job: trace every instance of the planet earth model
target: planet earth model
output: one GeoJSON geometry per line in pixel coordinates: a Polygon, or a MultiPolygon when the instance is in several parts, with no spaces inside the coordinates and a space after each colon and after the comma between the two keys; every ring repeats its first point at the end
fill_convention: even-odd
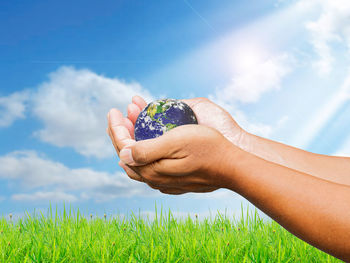
{"type": "Polygon", "coordinates": [[[135,124],[134,135],[136,141],[154,138],[158,137],[162,135],[166,132],[178,126],[189,124],[198,124],[197,119],[192,109],[185,103],[178,100],[170,99],[160,99],[162,100],[157,100],[150,103],[142,110],[137,119],[135,124]]]}

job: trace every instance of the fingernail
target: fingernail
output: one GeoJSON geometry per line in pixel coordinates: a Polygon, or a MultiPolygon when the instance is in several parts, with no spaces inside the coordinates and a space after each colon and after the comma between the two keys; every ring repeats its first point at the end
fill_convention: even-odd
{"type": "Polygon", "coordinates": [[[135,163],[133,159],[132,154],[132,153],[131,149],[127,148],[123,148],[120,152],[120,157],[121,161],[122,161],[127,164],[130,165],[136,164],[135,163]]]}

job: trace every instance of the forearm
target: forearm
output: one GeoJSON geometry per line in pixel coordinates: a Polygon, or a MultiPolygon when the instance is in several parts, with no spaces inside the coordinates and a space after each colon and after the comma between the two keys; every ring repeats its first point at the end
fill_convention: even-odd
{"type": "Polygon", "coordinates": [[[338,183],[350,186],[350,158],[329,156],[312,153],[290,146],[277,142],[247,133],[244,133],[241,139],[239,146],[244,150],[266,160],[306,173],[319,178],[338,183]]]}
{"type": "Polygon", "coordinates": [[[350,187],[334,183],[299,172],[259,158],[236,148],[232,152],[233,160],[227,159],[224,170],[224,176],[230,175],[228,188],[240,194],[246,198],[292,233],[309,243],[335,256],[348,261],[350,260],[350,187]]]}

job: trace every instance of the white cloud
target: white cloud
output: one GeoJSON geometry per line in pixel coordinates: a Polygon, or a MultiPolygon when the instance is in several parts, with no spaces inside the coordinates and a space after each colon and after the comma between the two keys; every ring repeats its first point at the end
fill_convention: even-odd
{"type": "Polygon", "coordinates": [[[248,118],[242,111],[238,110],[235,110],[231,112],[232,116],[234,116],[236,121],[238,122],[241,127],[250,133],[264,137],[269,137],[272,133],[273,132],[275,127],[272,126],[267,124],[256,122],[254,122],[250,120],[248,120],[248,118]]]}
{"type": "Polygon", "coordinates": [[[224,63],[230,79],[226,85],[217,87],[214,93],[210,94],[209,98],[230,112],[230,113],[243,128],[252,133],[265,137],[269,137],[276,127],[254,121],[239,107],[239,103],[257,103],[264,94],[281,88],[285,77],[293,71],[297,65],[297,60],[292,51],[281,51],[282,43],[288,39],[279,38],[280,43],[271,43],[271,39],[286,29],[275,21],[283,20],[282,24],[288,27],[288,21],[293,21],[297,16],[293,15],[295,12],[295,8],[287,8],[271,16],[265,18],[239,30],[223,40],[209,48],[216,50],[223,56],[219,63],[224,63]],[[261,28],[267,28],[262,35],[261,28]]]}
{"type": "MultiPolygon", "coordinates": [[[[111,173],[96,171],[89,168],[71,169],[60,163],[48,159],[43,156],[39,156],[35,151],[16,151],[0,157],[0,179],[7,179],[11,186],[15,186],[16,193],[12,194],[11,198],[16,201],[66,201],[71,202],[92,200],[98,202],[110,200],[120,197],[147,196],[165,196],[158,191],[151,188],[145,184],[131,180],[126,174],[121,172],[111,173]]],[[[210,193],[202,193],[204,194],[190,193],[186,194],[187,198],[194,199],[222,199],[235,198],[241,200],[244,199],[231,191],[225,189],[221,189],[210,193]]]]}
{"type": "Polygon", "coordinates": [[[215,94],[215,96],[219,101],[228,102],[240,101],[245,103],[252,102],[256,102],[260,99],[261,95],[269,91],[280,88],[282,79],[291,71],[293,58],[291,56],[286,54],[274,55],[268,55],[267,57],[258,49],[254,47],[246,47],[236,49],[237,54],[235,55],[236,67],[235,73],[233,75],[231,83],[223,89],[218,89],[215,94]]]}
{"type": "Polygon", "coordinates": [[[314,62],[314,65],[318,70],[320,74],[327,74],[331,72],[333,64],[335,60],[333,53],[334,50],[332,46],[333,43],[338,43],[345,44],[345,47],[350,48],[350,1],[346,0],[301,0],[300,3],[308,4],[309,7],[315,8],[320,7],[322,11],[317,20],[306,23],[306,27],[311,33],[311,42],[320,59],[314,62]]]}
{"type": "Polygon", "coordinates": [[[7,127],[11,125],[17,119],[21,119],[25,117],[26,106],[25,102],[26,103],[29,97],[29,92],[25,91],[21,91],[23,92],[17,92],[5,97],[0,97],[0,127],[7,127]]]}
{"type": "Polygon", "coordinates": [[[13,194],[11,198],[16,201],[27,201],[29,202],[46,200],[55,201],[53,202],[62,201],[73,202],[77,201],[77,199],[74,195],[56,191],[52,192],[43,192],[39,191],[34,193],[28,194],[13,194]]]}
{"type": "Polygon", "coordinates": [[[233,78],[230,84],[222,89],[216,89],[215,93],[208,95],[210,99],[227,110],[235,119],[241,127],[251,133],[265,137],[269,137],[272,133],[274,129],[271,125],[264,124],[251,121],[241,109],[237,106],[238,102],[247,103],[257,102],[264,93],[280,88],[283,78],[291,71],[295,64],[295,60],[292,56],[285,53],[276,55],[270,53],[261,46],[259,47],[252,45],[237,46],[233,54],[234,62],[230,65],[234,68],[233,78]]]}
{"type": "Polygon", "coordinates": [[[45,158],[40,156],[34,151],[16,151],[0,157],[0,179],[8,179],[18,187],[18,189],[35,190],[35,193],[16,194],[12,197],[18,200],[27,196],[30,200],[45,199],[45,196],[50,196],[55,199],[77,200],[77,198],[82,199],[91,199],[97,201],[109,200],[118,197],[128,197],[136,195],[145,196],[159,194],[159,192],[153,190],[146,185],[132,180],[124,173],[118,172],[113,174],[105,172],[96,171],[89,168],[71,169],[60,163],[45,158]]]}
{"type": "MultiPolygon", "coordinates": [[[[174,83],[179,87],[184,87],[183,93],[189,94],[188,90],[192,90],[196,94],[202,94],[208,91],[209,98],[229,111],[238,123],[252,132],[264,136],[269,135],[275,131],[275,126],[265,124],[258,120],[254,120],[253,116],[248,113],[249,106],[242,108],[239,103],[259,103],[262,96],[267,93],[283,87],[285,78],[302,64],[299,60],[301,52],[300,43],[305,43],[305,39],[298,40],[305,30],[303,23],[305,17],[309,17],[310,10],[297,6],[293,3],[277,10],[265,16],[252,21],[245,25],[236,27],[231,31],[181,57],[173,63],[156,72],[150,77],[151,81],[164,86],[167,82],[174,83]],[[225,107],[231,105],[232,111],[225,107]]],[[[305,59],[305,55],[302,62],[306,64],[305,59]]],[[[261,104],[253,107],[260,108],[261,104]]]]}
{"type": "Polygon", "coordinates": [[[126,83],[115,78],[108,78],[97,74],[88,70],[77,70],[71,67],[62,67],[49,75],[49,81],[41,84],[33,97],[33,114],[43,122],[44,127],[35,133],[38,138],[45,142],[61,147],[72,147],[79,153],[85,156],[91,156],[101,158],[111,156],[113,150],[105,132],[106,124],[106,114],[110,108],[115,107],[125,112],[126,107],[131,101],[132,96],[136,94],[144,96],[148,101],[152,99],[148,92],[136,83],[126,83]]]}

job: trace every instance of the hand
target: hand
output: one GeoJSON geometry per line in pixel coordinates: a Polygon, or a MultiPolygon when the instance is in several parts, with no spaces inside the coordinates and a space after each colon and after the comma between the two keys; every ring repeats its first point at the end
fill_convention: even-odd
{"type": "Polygon", "coordinates": [[[159,190],[163,193],[174,194],[181,194],[189,192],[210,192],[226,185],[228,178],[225,178],[221,169],[229,151],[233,146],[224,136],[214,129],[200,125],[187,125],[178,127],[157,138],[143,141],[136,142],[132,139],[125,126],[112,126],[115,120],[121,120],[119,113],[115,110],[111,110],[109,118],[111,137],[117,149],[121,149],[120,156],[121,160],[120,164],[125,170],[130,178],[147,183],[151,187],[159,190]]]}
{"type": "MultiPolygon", "coordinates": [[[[240,146],[242,139],[246,134],[246,133],[235,121],[228,112],[208,99],[206,98],[195,98],[193,99],[189,99],[181,100],[190,106],[194,112],[197,118],[199,124],[214,128],[220,132],[220,133],[237,146],[240,146]]],[[[134,96],[131,103],[128,107],[128,118],[134,126],[136,121],[139,114],[147,104],[142,97],[138,96],[134,96]]],[[[130,129],[132,138],[133,138],[133,125],[130,129]]]]}
{"type": "MultiPolygon", "coordinates": [[[[239,146],[241,140],[244,136],[245,132],[233,119],[229,113],[222,108],[205,98],[195,98],[193,99],[181,100],[188,104],[194,111],[197,117],[199,124],[214,128],[220,132],[225,137],[234,144],[239,146]]],[[[144,99],[139,96],[134,96],[132,99],[132,103],[128,105],[128,118],[124,118],[122,114],[119,110],[113,109],[112,108],[109,120],[109,128],[107,128],[107,132],[111,138],[118,155],[120,150],[127,145],[135,143],[134,138],[134,125],[139,114],[147,104],[144,99]]],[[[126,172],[131,179],[143,182],[143,178],[128,166],[122,162],[118,163],[126,172]]]]}

